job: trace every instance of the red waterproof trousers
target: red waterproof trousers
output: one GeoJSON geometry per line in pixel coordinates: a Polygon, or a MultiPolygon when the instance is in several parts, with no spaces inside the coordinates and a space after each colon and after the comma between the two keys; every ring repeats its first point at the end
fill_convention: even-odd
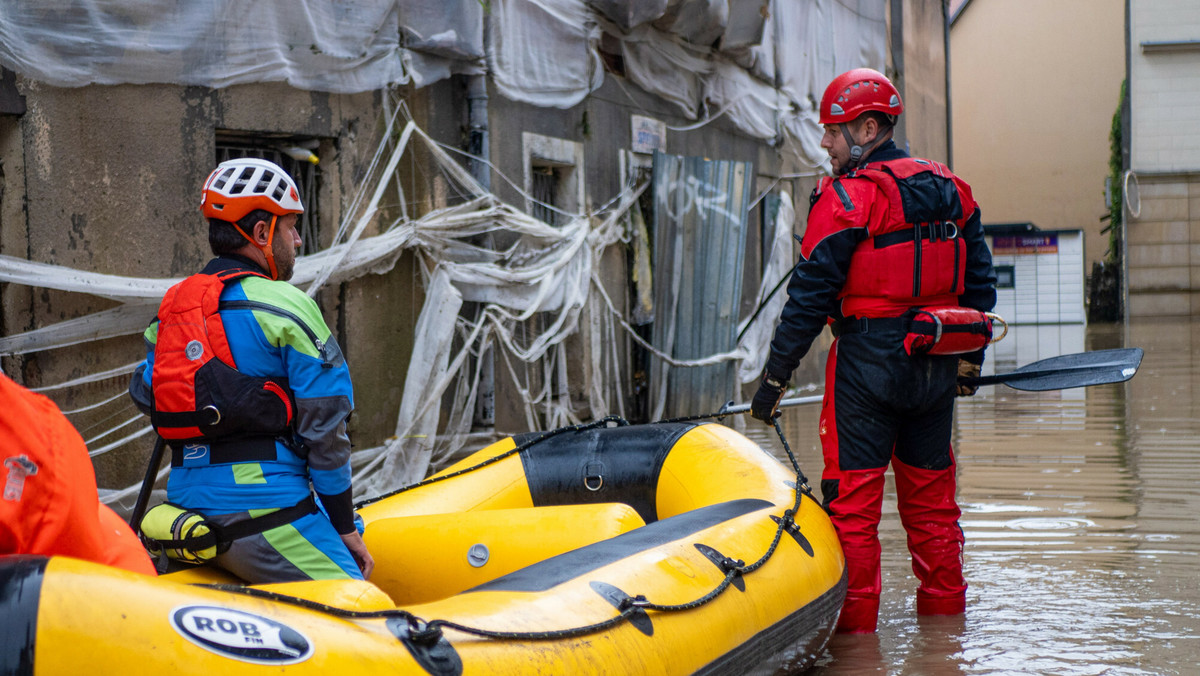
{"type": "Polygon", "coordinates": [[[829,511],[847,560],[848,592],[837,630],[844,632],[872,632],[876,629],[881,588],[879,526],[887,466],[891,465],[895,476],[899,514],[906,533],[914,573],[918,579],[917,610],[919,614],[956,614],[964,612],[966,584],[962,572],[963,535],[958,523],[961,513],[955,499],[955,464],[950,443],[957,360],[954,356],[911,357],[902,350],[902,337],[881,333],[846,335],[833,342],[826,368],[826,388],[819,428],[825,464],[821,483],[825,507],[829,511]]]}

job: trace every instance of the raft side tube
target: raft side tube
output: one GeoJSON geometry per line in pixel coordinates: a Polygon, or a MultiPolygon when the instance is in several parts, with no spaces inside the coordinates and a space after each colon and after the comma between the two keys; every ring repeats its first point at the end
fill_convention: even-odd
{"type": "Polygon", "coordinates": [[[364,540],[378,563],[370,579],[400,605],[431,602],[480,585],[548,558],[633,531],[645,525],[633,508],[620,502],[480,511],[392,518],[374,521],[365,529],[364,540]]]}
{"type": "MultiPolygon", "coordinates": [[[[656,495],[660,472],[668,455],[686,433],[696,427],[697,423],[667,423],[663,424],[616,427],[595,427],[553,435],[536,443],[520,453],[532,500],[536,506],[620,502],[632,506],[647,524],[656,521],[661,517],[657,508],[656,495]]],[[[537,435],[519,435],[513,439],[517,445],[533,440],[537,435]]]]}
{"type": "Polygon", "coordinates": [[[697,675],[742,674],[749,676],[767,676],[784,673],[800,673],[813,666],[833,633],[847,589],[847,577],[844,571],[838,584],[801,609],[762,631],[749,640],[697,671],[697,675]]]}
{"type": "Polygon", "coordinates": [[[4,618],[3,629],[0,633],[0,674],[7,676],[33,676],[38,613],[42,582],[48,559],[40,556],[14,555],[0,556],[0,617],[4,618]]]}
{"type": "Polygon", "coordinates": [[[472,588],[468,592],[490,591],[543,592],[567,581],[578,578],[599,568],[662,545],[689,537],[703,530],[759,510],[775,507],[769,501],[751,498],[745,498],[710,506],[649,524],[635,530],[534,564],[482,585],[472,588]]]}
{"type": "MultiPolygon", "coordinates": [[[[509,456],[492,464],[467,472],[448,481],[436,481],[408,488],[367,502],[356,509],[368,528],[374,521],[394,517],[474,511],[534,507],[520,459],[514,456],[509,456]]],[[[513,438],[508,437],[476,452],[464,459],[424,480],[428,482],[477,465],[512,450],[515,446],[513,438]]]]}

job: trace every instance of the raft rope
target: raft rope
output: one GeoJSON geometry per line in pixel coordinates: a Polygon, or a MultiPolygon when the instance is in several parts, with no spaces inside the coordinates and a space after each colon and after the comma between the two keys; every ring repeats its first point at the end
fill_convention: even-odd
{"type": "Polygon", "coordinates": [[[618,416],[607,416],[596,421],[558,428],[541,434],[526,442],[498,455],[466,468],[450,473],[427,478],[421,481],[402,487],[391,492],[363,500],[355,504],[356,510],[362,507],[413,489],[447,480],[451,478],[463,475],[493,464],[529,448],[551,437],[564,433],[581,431],[593,428],[606,426],[610,423],[615,423],[618,427],[631,425],[628,421],[618,416]]]}
{"type": "MultiPolygon", "coordinates": [[[[274,592],[235,585],[205,585],[209,587],[297,606],[348,619],[402,619],[407,623],[410,639],[415,643],[431,645],[442,639],[444,629],[450,629],[479,637],[497,640],[538,641],[570,639],[599,632],[618,625],[650,610],[661,612],[676,612],[694,609],[716,600],[740,576],[751,573],[761,567],[773,556],[784,533],[795,524],[794,519],[805,495],[816,501],[785,436],[776,415],[773,426],[796,473],[793,504],[780,518],[771,544],[759,560],[747,565],[743,560],[726,557],[718,564],[726,575],[712,591],[692,601],[679,604],[660,604],[652,602],[644,595],[628,596],[618,603],[619,615],[588,625],[550,631],[499,631],[467,626],[449,620],[435,619],[427,621],[405,610],[354,611],[274,592]]],[[[589,429],[614,423],[618,426],[630,425],[628,421],[618,416],[609,416],[593,422],[565,427],[546,432],[508,451],[470,467],[448,474],[430,478],[386,494],[360,502],[357,508],[400,493],[467,473],[497,462],[558,434],[589,429]]],[[[651,424],[686,422],[712,418],[723,419],[728,413],[724,408],[716,413],[663,420],[651,424]]]]}

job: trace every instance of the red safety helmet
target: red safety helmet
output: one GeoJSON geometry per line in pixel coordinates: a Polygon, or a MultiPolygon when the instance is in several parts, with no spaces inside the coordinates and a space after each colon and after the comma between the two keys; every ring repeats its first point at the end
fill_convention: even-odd
{"type": "Polygon", "coordinates": [[[858,68],[846,72],[838,76],[828,85],[821,100],[819,112],[821,124],[842,124],[855,120],[865,112],[874,110],[893,117],[898,116],[903,110],[903,105],[897,90],[887,77],[877,71],[867,68],[858,68]]]}

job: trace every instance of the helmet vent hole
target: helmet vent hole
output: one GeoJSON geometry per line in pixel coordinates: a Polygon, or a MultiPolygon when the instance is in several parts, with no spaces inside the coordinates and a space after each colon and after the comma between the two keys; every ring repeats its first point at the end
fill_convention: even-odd
{"type": "Polygon", "coordinates": [[[235,170],[229,169],[220,174],[213,184],[214,189],[223,189],[230,179],[235,170]]]}
{"type": "Polygon", "coordinates": [[[230,193],[235,194],[239,194],[245,192],[247,188],[254,171],[254,167],[248,167],[243,169],[234,181],[232,188],[230,189],[230,193]]]}
{"type": "Polygon", "coordinates": [[[265,171],[253,190],[254,194],[266,194],[270,187],[271,182],[274,177],[271,173],[265,171]]]}

